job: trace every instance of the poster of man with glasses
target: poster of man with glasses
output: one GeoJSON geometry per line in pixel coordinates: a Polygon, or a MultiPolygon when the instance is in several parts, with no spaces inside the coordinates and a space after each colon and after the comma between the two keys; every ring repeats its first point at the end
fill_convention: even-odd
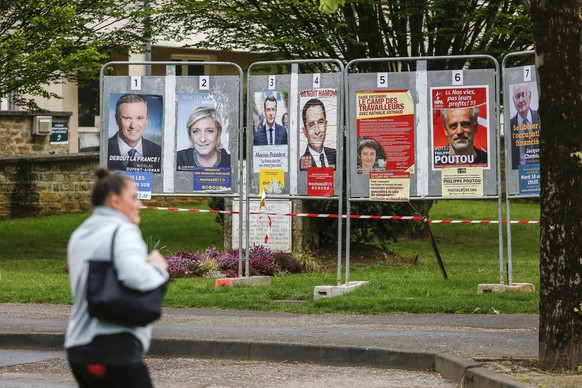
{"type": "Polygon", "coordinates": [[[513,104],[510,104],[510,130],[509,134],[511,138],[511,165],[512,170],[516,170],[521,166],[535,164],[539,164],[539,138],[541,127],[540,117],[537,110],[538,106],[538,99],[536,83],[534,82],[511,84],[511,96],[513,104]]]}

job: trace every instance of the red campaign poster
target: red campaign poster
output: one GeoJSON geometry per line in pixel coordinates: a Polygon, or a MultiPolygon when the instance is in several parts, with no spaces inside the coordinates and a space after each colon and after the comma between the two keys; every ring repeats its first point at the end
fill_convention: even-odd
{"type": "Polygon", "coordinates": [[[308,179],[307,183],[308,187],[308,196],[326,196],[331,197],[334,193],[334,168],[330,167],[309,167],[307,170],[308,179]]]}
{"type": "Polygon", "coordinates": [[[451,167],[468,166],[489,168],[489,152],[490,146],[488,108],[488,86],[467,86],[465,87],[443,87],[431,88],[432,131],[433,139],[433,169],[439,169],[445,167],[451,167]]]}
{"type": "Polygon", "coordinates": [[[414,103],[408,90],[397,90],[393,91],[356,91],[357,131],[357,174],[368,174],[372,171],[406,171],[413,172],[414,168],[414,103]]]}

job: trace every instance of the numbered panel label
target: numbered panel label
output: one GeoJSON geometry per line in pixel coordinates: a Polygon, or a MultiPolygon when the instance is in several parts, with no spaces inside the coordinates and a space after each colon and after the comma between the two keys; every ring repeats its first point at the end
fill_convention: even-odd
{"type": "Polygon", "coordinates": [[[268,89],[271,90],[275,90],[276,86],[276,76],[274,75],[270,75],[268,79],[268,89]]]}
{"type": "Polygon", "coordinates": [[[131,90],[141,90],[141,76],[131,76],[131,84],[130,86],[131,90]]]}
{"type": "Polygon", "coordinates": [[[524,82],[528,82],[532,81],[532,70],[533,72],[532,66],[524,66],[523,70],[524,72],[523,74],[524,82]]]}
{"type": "Polygon", "coordinates": [[[321,86],[321,77],[320,73],[317,73],[313,74],[313,80],[312,85],[313,83],[313,88],[320,88],[321,86]]]}
{"type": "Polygon", "coordinates": [[[377,87],[379,88],[383,88],[388,87],[388,74],[387,72],[383,72],[381,73],[377,73],[377,87]]]}
{"type": "Polygon", "coordinates": [[[199,79],[199,90],[209,90],[209,76],[200,76],[199,79]]]}
{"type": "Polygon", "coordinates": [[[457,86],[462,85],[464,84],[463,77],[463,71],[461,70],[456,70],[452,72],[452,85],[457,86]]]}

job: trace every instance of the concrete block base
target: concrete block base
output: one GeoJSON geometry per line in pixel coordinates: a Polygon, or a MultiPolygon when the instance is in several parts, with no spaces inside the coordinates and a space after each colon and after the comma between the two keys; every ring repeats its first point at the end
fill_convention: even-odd
{"type": "Polygon", "coordinates": [[[232,287],[238,285],[248,285],[252,286],[267,285],[271,285],[271,278],[268,276],[252,276],[250,277],[224,278],[216,279],[215,286],[216,288],[222,286],[227,286],[232,287]]]}
{"type": "Polygon", "coordinates": [[[316,286],[314,290],[314,299],[339,296],[353,291],[361,286],[370,283],[367,281],[353,281],[348,284],[337,286],[316,286]]]}
{"type": "Polygon", "coordinates": [[[512,285],[496,284],[482,284],[478,285],[477,289],[477,293],[480,294],[486,293],[497,292],[517,291],[530,293],[535,291],[535,286],[531,283],[513,283],[512,285]]]}

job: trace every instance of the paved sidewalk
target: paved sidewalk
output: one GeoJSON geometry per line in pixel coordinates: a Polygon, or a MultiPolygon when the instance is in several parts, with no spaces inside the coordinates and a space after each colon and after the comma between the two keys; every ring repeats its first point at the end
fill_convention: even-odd
{"type": "MultiPolygon", "coordinates": [[[[300,361],[339,365],[390,367],[409,369],[434,369],[454,382],[460,383],[463,378],[465,386],[483,386],[486,381],[502,386],[524,386],[489,371],[479,365],[480,360],[507,358],[536,358],[538,353],[538,316],[529,314],[503,315],[492,315],[413,314],[384,316],[332,314],[313,315],[229,310],[189,309],[165,309],[163,318],[155,324],[150,354],[161,356],[223,358],[278,361],[300,361]]],[[[59,350],[71,306],[43,304],[0,304],[0,348],[51,350],[59,350]]]]}

